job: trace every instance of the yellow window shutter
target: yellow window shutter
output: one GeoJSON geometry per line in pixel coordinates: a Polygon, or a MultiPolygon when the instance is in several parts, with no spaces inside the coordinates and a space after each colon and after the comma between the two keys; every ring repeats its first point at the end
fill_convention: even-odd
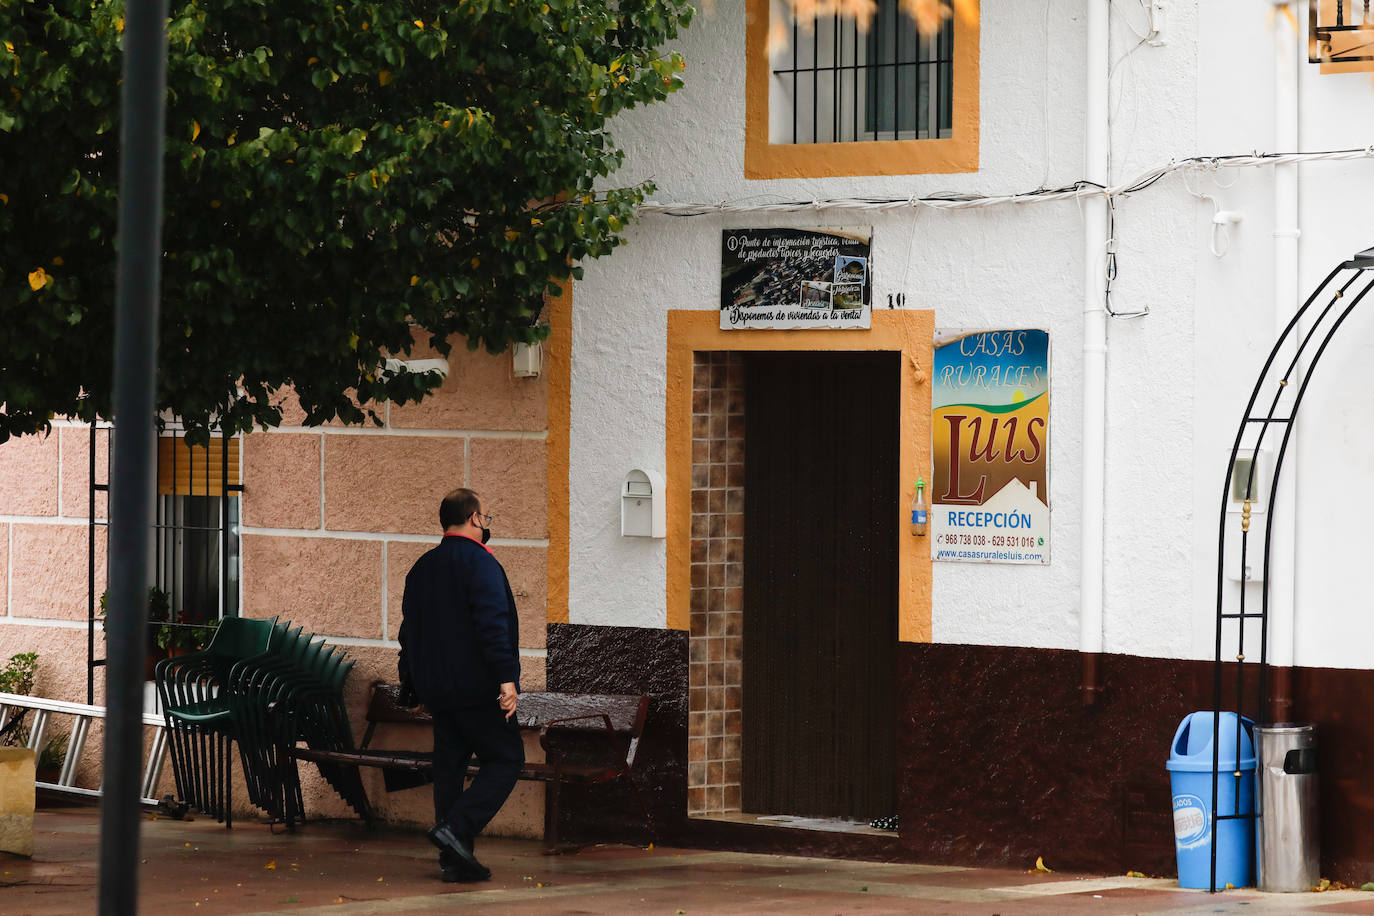
{"type": "MultiPolygon", "coordinates": [[[[225,453],[222,438],[212,438],[208,446],[188,446],[182,437],[165,436],[158,439],[158,494],[165,495],[219,496],[224,478],[221,463],[225,453]]],[[[231,488],[239,485],[239,438],[230,438],[227,451],[228,483],[231,488]]]]}

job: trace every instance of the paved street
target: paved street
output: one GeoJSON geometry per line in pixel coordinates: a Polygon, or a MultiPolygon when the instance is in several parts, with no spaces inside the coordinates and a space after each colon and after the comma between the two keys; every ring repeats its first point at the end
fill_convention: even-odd
{"type": "MultiPolygon", "coordinates": [[[[511,914],[651,913],[672,916],[714,913],[812,913],[1033,914],[1083,913],[1256,914],[1301,913],[1374,914],[1374,894],[1357,891],[1272,895],[1243,890],[1214,895],[1177,889],[1174,880],[858,862],[664,848],[594,847],[564,856],[543,856],[536,841],[483,839],[477,852],[495,874],[491,883],[452,886],[439,881],[432,851],[419,831],[389,829],[367,830],[356,822],[315,822],[294,833],[274,832],[266,825],[244,821],[229,831],[206,817],[187,822],[150,818],[144,822],[140,897],[142,913],[253,914],[296,912],[354,914],[427,913],[467,908],[471,912],[511,914]]],[[[95,808],[42,809],[37,816],[35,858],[0,857],[0,911],[8,915],[94,913],[99,825],[95,808]]]]}

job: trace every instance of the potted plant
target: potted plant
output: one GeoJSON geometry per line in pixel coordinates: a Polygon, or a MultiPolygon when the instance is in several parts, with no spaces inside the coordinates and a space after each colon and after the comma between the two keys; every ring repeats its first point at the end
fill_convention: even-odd
{"type": "Polygon", "coordinates": [[[157,628],[155,640],[156,644],[170,655],[176,655],[205,648],[211,640],[219,624],[219,618],[195,613],[182,609],[168,616],[168,622],[157,628]]]}
{"type": "MultiPolygon", "coordinates": [[[[146,679],[152,680],[156,663],[163,658],[202,648],[207,645],[219,622],[217,618],[207,618],[184,610],[172,612],[169,592],[153,586],[148,588],[147,605],[148,640],[145,655],[146,679]]],[[[101,595],[99,615],[104,618],[108,608],[108,590],[101,595]]]]}
{"type": "MultiPolygon", "coordinates": [[[[21,695],[30,695],[36,675],[38,654],[32,652],[13,654],[4,667],[0,668],[0,692],[21,695]]],[[[27,707],[19,707],[9,718],[0,732],[0,744],[12,746],[23,746],[27,743],[28,733],[24,720],[28,711],[27,707]]]]}
{"type": "Polygon", "coordinates": [[[35,759],[35,781],[57,784],[60,778],[61,769],[67,750],[69,736],[65,734],[59,734],[47,740],[35,759]]]}
{"type": "Polygon", "coordinates": [[[5,666],[0,669],[0,692],[23,695],[28,695],[32,689],[36,673],[38,654],[33,652],[13,654],[5,666]]]}

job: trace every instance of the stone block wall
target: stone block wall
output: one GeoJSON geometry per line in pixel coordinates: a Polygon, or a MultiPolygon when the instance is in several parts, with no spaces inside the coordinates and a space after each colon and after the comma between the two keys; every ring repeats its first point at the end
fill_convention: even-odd
{"type": "MultiPolygon", "coordinates": [[[[404,575],[416,559],[439,540],[438,505],[445,491],[464,485],[479,491],[494,518],[492,547],[509,574],[520,614],[524,690],[544,688],[548,531],[546,496],[547,378],[514,378],[510,354],[473,353],[457,340],[449,358],[450,372],[440,392],[420,405],[389,405],[381,412],[383,427],[301,426],[305,415],[288,395],[282,426],[242,437],[241,606],[244,617],[280,617],[326,637],[357,659],[348,686],[353,723],[361,723],[368,685],[374,679],[394,680],[404,575]]],[[[89,426],[59,421],[50,437],[23,437],[0,445],[0,665],[14,652],[40,650],[39,695],[85,702],[89,426]]],[[[432,798],[427,788],[386,794],[379,773],[367,773],[369,797],[386,818],[403,822],[432,823],[432,798]]],[[[542,794],[526,792],[493,829],[535,835],[542,829],[542,794]]],[[[308,815],[345,816],[349,813],[324,784],[303,771],[308,815]]],[[[105,589],[105,528],[97,528],[96,595],[105,589]]],[[[428,747],[429,735],[413,728],[388,737],[414,748],[428,747]]],[[[102,429],[95,441],[103,480],[109,434],[102,429]]],[[[410,358],[435,356],[419,340],[410,358]]],[[[101,493],[96,512],[104,519],[106,501],[101,493]]]]}

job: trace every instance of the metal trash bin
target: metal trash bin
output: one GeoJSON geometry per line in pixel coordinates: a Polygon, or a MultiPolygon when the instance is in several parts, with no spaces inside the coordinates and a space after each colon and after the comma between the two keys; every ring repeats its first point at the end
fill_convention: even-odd
{"type": "Polygon", "coordinates": [[[1275,892],[1310,891],[1320,880],[1317,792],[1317,752],[1314,726],[1287,723],[1255,727],[1258,761],[1256,855],[1259,890],[1275,892]]]}

